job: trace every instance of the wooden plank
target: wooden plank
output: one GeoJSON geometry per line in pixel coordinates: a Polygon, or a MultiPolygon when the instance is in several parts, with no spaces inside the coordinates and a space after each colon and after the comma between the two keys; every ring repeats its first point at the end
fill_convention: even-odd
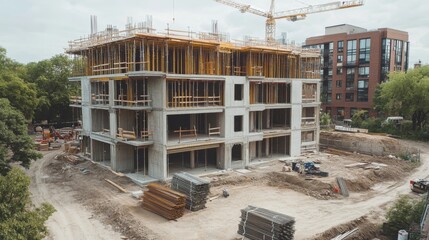
{"type": "Polygon", "coordinates": [[[119,185],[108,179],[104,179],[104,180],[112,185],[122,192],[125,193],[129,192],[128,191],[119,185]]]}

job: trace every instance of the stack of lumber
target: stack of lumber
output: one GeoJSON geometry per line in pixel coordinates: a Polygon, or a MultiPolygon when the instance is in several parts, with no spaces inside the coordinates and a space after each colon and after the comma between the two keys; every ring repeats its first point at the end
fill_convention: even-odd
{"type": "Polygon", "coordinates": [[[39,147],[39,151],[48,151],[49,149],[49,148],[48,144],[40,144],[39,147]]]}
{"type": "Polygon", "coordinates": [[[294,227],[295,222],[294,218],[280,213],[275,212],[262,208],[252,206],[248,206],[247,208],[241,210],[241,220],[239,224],[238,233],[239,234],[249,239],[254,240],[270,239],[281,240],[286,240],[293,239],[295,230],[294,227]]]}
{"type": "Polygon", "coordinates": [[[147,185],[148,190],[144,192],[142,197],[143,203],[142,205],[144,209],[148,210],[166,218],[166,219],[173,220],[183,216],[184,212],[184,208],[186,204],[186,195],[172,190],[159,184],[153,183],[147,185]]]}
{"type": "Polygon", "coordinates": [[[207,201],[207,197],[209,193],[209,181],[202,179],[185,172],[181,172],[183,173],[178,173],[174,174],[171,185],[171,188],[180,192],[187,196],[186,208],[192,211],[196,211],[200,210],[204,208],[207,201]]]}

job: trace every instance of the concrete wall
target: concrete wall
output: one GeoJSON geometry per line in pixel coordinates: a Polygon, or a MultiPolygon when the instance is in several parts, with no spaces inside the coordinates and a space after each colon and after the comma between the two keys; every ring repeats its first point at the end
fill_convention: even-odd
{"type": "Polygon", "coordinates": [[[135,147],[132,146],[127,144],[122,144],[120,143],[116,145],[116,161],[112,162],[112,169],[116,171],[125,172],[133,172],[135,171],[134,166],[134,160],[135,158],[134,153],[135,147]]]}
{"type": "Polygon", "coordinates": [[[90,82],[88,78],[86,77],[82,77],[81,80],[81,87],[82,107],[81,105],[82,111],[82,134],[88,136],[89,136],[92,130],[92,118],[90,106],[91,98],[91,93],[90,82]]]}
{"type": "Polygon", "coordinates": [[[152,100],[152,111],[148,113],[148,129],[154,131],[153,138],[154,144],[148,147],[148,172],[149,176],[156,178],[163,179],[167,178],[167,131],[167,116],[165,111],[166,103],[165,101],[166,97],[166,80],[162,78],[150,78],[148,82],[148,91],[152,100]]]}
{"type": "Polygon", "coordinates": [[[292,106],[291,113],[291,143],[290,156],[295,157],[301,155],[301,129],[302,107],[302,81],[293,80],[291,84],[291,102],[292,106]]]}

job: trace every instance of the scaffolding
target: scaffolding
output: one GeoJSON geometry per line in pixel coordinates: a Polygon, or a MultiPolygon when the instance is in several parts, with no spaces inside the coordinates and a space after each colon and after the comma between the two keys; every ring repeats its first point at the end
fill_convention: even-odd
{"type": "Polygon", "coordinates": [[[226,34],[217,33],[199,33],[168,29],[166,33],[156,33],[151,24],[143,24],[133,25],[129,23],[124,31],[120,31],[114,27],[110,26],[104,31],[92,34],[88,37],[69,42],[69,47],[66,52],[75,56],[75,68],[73,72],[75,76],[87,76],[126,73],[136,71],[152,71],[176,74],[232,75],[241,76],[263,76],[267,78],[297,78],[301,77],[320,78],[320,51],[316,49],[306,49],[293,45],[274,44],[247,38],[243,41],[230,41],[226,34]]]}
{"type": "Polygon", "coordinates": [[[224,89],[222,81],[197,80],[179,79],[167,79],[167,107],[196,107],[219,106],[223,106],[223,95],[224,89]]]}

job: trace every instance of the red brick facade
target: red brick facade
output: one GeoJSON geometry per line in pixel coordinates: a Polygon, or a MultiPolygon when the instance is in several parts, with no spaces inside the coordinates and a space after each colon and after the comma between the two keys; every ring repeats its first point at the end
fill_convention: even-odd
{"type": "MultiPolygon", "coordinates": [[[[322,47],[323,70],[322,83],[322,109],[326,112],[330,112],[333,119],[340,120],[344,118],[351,118],[354,111],[362,109],[368,110],[370,116],[376,116],[377,114],[373,109],[373,99],[377,85],[385,79],[382,68],[385,72],[396,71],[406,71],[408,67],[408,33],[393,29],[383,28],[367,31],[358,27],[358,31],[355,33],[340,32],[328,35],[306,38],[306,47],[322,47]],[[343,50],[342,53],[338,45],[338,41],[343,41],[343,50]],[[369,60],[366,53],[369,49],[369,60]],[[369,74],[366,74],[369,68],[369,74]]],[[[345,26],[354,27],[349,25],[340,25],[337,27],[343,27],[345,26]]]]}

